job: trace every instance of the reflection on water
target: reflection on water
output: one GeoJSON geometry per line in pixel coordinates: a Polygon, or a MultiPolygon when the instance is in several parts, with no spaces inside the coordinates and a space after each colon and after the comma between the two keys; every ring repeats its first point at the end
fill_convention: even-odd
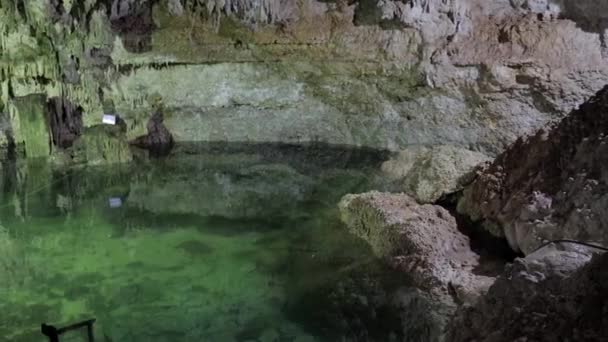
{"type": "Polygon", "coordinates": [[[97,318],[96,335],[100,341],[294,341],[386,340],[399,335],[399,326],[391,322],[382,295],[396,278],[382,269],[363,243],[348,235],[337,217],[336,203],[343,194],[382,187],[375,174],[380,161],[378,153],[313,147],[257,146],[207,146],[182,147],[179,156],[99,169],[55,170],[50,164],[39,161],[2,164],[0,221],[0,337],[12,341],[45,341],[38,331],[40,323],[66,324],[93,317],[97,318]]]}

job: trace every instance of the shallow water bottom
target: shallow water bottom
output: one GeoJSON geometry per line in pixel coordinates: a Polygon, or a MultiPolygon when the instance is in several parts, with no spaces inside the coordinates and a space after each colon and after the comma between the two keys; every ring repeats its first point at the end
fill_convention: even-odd
{"type": "MultiPolygon", "coordinates": [[[[0,239],[0,336],[9,341],[45,341],[38,328],[44,322],[60,326],[96,317],[95,330],[97,341],[354,341],[387,340],[400,334],[382,295],[398,280],[377,261],[363,242],[349,235],[339,220],[336,204],[343,194],[383,187],[377,172],[381,160],[372,152],[341,150],[321,156],[308,148],[265,147],[230,150],[205,149],[194,154],[173,155],[159,160],[141,160],[132,164],[106,168],[57,170],[45,162],[3,163],[0,239]]],[[[86,341],[83,330],[64,335],[62,341],[86,341]]]]}

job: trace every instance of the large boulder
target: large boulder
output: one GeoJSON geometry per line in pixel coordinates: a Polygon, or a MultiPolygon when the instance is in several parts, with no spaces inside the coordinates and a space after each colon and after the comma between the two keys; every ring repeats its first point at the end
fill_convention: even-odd
{"type": "Polygon", "coordinates": [[[434,327],[428,338],[442,339],[442,333],[450,314],[454,312],[457,303],[474,303],[481,294],[491,285],[493,278],[475,274],[474,270],[479,264],[479,256],[471,250],[469,239],[458,230],[455,218],[443,207],[432,205],[420,205],[412,198],[404,194],[394,194],[373,192],[356,195],[346,195],[339,204],[342,219],[352,233],[360,237],[369,243],[375,255],[386,260],[390,266],[401,271],[410,276],[413,288],[418,291],[409,291],[395,298],[402,304],[404,310],[422,310],[425,314],[421,315],[428,318],[427,325],[434,327]],[[426,310],[420,309],[421,301],[428,304],[422,305],[426,310]]]}
{"type": "Polygon", "coordinates": [[[551,245],[514,262],[504,272],[496,281],[487,294],[474,306],[462,309],[450,324],[448,339],[454,341],[605,341],[608,337],[608,254],[592,256],[594,251],[588,248],[569,245],[551,245]]]}
{"type": "Polygon", "coordinates": [[[519,139],[486,168],[479,171],[476,181],[464,191],[464,195],[459,204],[459,211],[468,214],[472,219],[481,221],[490,232],[507,238],[513,249],[528,254],[548,240],[571,239],[608,243],[608,169],[604,166],[608,165],[608,87],[605,88],[559,123],[540,130],[532,136],[519,139]]]}
{"type": "Polygon", "coordinates": [[[385,162],[382,166],[382,170],[389,178],[397,183],[400,190],[415,198],[419,203],[432,203],[447,195],[461,190],[466,183],[472,179],[470,176],[475,166],[491,159],[481,153],[447,145],[431,146],[433,147],[417,146],[407,148],[399,152],[396,157],[385,162]]]}

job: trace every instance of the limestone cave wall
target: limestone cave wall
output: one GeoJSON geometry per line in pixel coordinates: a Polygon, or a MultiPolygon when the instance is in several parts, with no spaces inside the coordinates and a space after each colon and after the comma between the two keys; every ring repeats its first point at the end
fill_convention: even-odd
{"type": "Polygon", "coordinates": [[[494,156],[519,135],[532,132],[549,121],[559,119],[608,83],[608,67],[604,33],[608,10],[589,1],[463,0],[413,0],[409,1],[369,0],[212,0],[0,0],[0,145],[4,154],[13,150],[31,157],[59,154],[100,122],[105,112],[120,115],[122,140],[133,141],[149,133],[150,121],[162,111],[163,123],[175,142],[235,141],[242,142],[322,142],[344,145],[356,145],[397,151],[412,145],[452,145],[494,156]],[[55,110],[58,102],[69,104],[69,110],[55,110]],[[69,134],[67,145],[59,134],[69,134]]]}

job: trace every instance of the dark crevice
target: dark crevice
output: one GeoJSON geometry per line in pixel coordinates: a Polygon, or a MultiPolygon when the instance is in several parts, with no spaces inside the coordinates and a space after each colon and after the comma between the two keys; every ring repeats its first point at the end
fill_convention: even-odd
{"type": "Polygon", "coordinates": [[[498,40],[498,42],[502,44],[510,42],[510,36],[508,31],[504,28],[499,31],[498,40]]]}
{"type": "Polygon", "coordinates": [[[457,212],[456,208],[457,200],[461,197],[461,193],[453,193],[439,200],[435,204],[441,206],[447,210],[455,217],[459,231],[470,238],[471,249],[480,256],[479,265],[474,271],[475,274],[489,276],[498,276],[503,270],[505,264],[513,262],[518,257],[524,256],[512,250],[505,238],[500,238],[493,235],[483,228],[480,223],[475,222],[466,216],[457,212]]]}
{"type": "Polygon", "coordinates": [[[4,134],[6,138],[7,142],[6,145],[6,153],[4,157],[8,160],[12,161],[16,160],[17,156],[16,143],[14,139],[14,135],[12,129],[9,125],[5,125],[4,134]]]}
{"type": "Polygon", "coordinates": [[[542,21],[544,20],[544,17],[543,13],[538,13],[537,16],[537,20],[542,21]]]}
{"type": "Polygon", "coordinates": [[[51,15],[52,17],[59,18],[64,15],[65,10],[63,5],[63,1],[59,0],[51,0],[50,3],[51,8],[54,12],[51,15]]]}
{"type": "Polygon", "coordinates": [[[25,6],[25,0],[17,0],[16,4],[16,8],[18,13],[23,19],[27,20],[27,14],[25,6]]]}
{"type": "Polygon", "coordinates": [[[82,114],[83,108],[73,104],[66,99],[58,97],[48,99],[47,104],[47,117],[49,118],[53,145],[63,149],[71,147],[74,141],[81,135],[83,130],[82,114]]]}

